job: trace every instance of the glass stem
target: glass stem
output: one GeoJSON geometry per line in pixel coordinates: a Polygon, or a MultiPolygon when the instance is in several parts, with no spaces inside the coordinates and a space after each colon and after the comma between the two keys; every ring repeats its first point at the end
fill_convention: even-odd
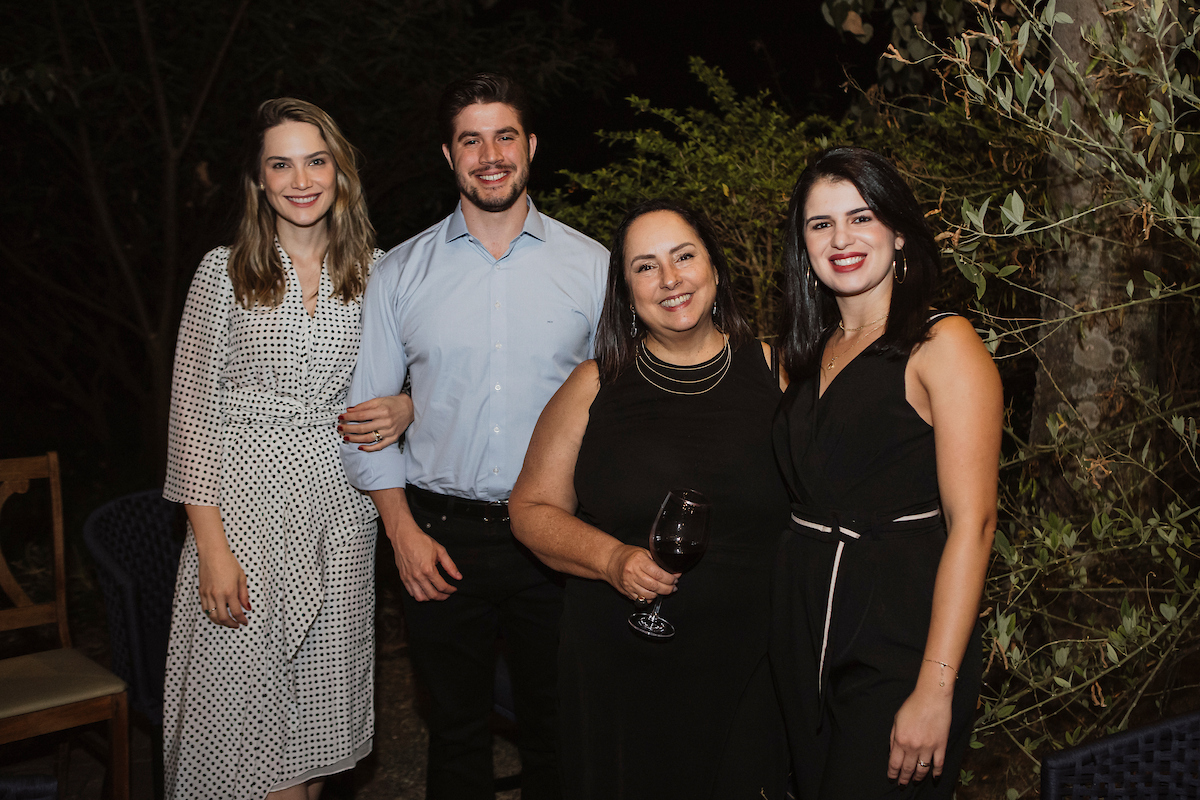
{"type": "Polygon", "coordinates": [[[659,612],[663,597],[661,594],[656,599],[652,608],[648,621],[652,625],[657,626],[659,622],[659,612]]]}

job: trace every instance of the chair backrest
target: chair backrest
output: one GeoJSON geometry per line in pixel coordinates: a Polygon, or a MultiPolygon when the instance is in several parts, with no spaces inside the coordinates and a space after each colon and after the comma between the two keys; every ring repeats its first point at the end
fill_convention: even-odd
{"type": "Polygon", "coordinates": [[[14,575],[4,552],[4,542],[0,542],[0,587],[13,606],[0,610],[0,631],[4,631],[56,623],[60,647],[71,647],[66,611],[65,568],[65,554],[61,489],[57,453],[49,452],[42,456],[19,458],[0,459],[0,513],[11,496],[29,491],[31,480],[48,480],[50,501],[49,516],[52,542],[54,597],[53,601],[34,603],[14,575]]]}
{"type": "Polygon", "coordinates": [[[1193,800],[1200,796],[1200,712],[1192,712],[1105,737],[1048,755],[1041,762],[1041,800],[1112,800],[1153,797],[1159,800],[1193,800]]]}
{"type": "Polygon", "coordinates": [[[155,724],[160,724],[166,656],[176,575],[186,529],[186,518],[182,506],[163,499],[161,488],[120,497],[93,511],[84,525],[84,541],[95,563],[97,577],[105,598],[112,654],[112,671],[130,684],[130,704],[155,724]]]}

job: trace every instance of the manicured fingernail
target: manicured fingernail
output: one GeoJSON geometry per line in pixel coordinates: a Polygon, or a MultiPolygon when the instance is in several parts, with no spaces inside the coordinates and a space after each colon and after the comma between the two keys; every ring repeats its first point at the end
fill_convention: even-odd
{"type": "Polygon", "coordinates": [[[358,449],[361,450],[365,450],[365,446],[359,446],[358,449]]]}
{"type": "Polygon", "coordinates": [[[344,415],[339,415],[337,418],[339,422],[344,420],[344,415]]]}

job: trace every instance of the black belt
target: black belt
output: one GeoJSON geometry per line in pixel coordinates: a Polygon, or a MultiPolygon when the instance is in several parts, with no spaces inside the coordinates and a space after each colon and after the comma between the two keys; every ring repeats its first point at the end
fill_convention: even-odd
{"type": "Polygon", "coordinates": [[[504,501],[479,501],[442,494],[423,489],[410,484],[405,489],[407,501],[413,506],[427,514],[441,515],[445,518],[451,517],[468,518],[488,523],[509,521],[508,503],[504,501]]]}

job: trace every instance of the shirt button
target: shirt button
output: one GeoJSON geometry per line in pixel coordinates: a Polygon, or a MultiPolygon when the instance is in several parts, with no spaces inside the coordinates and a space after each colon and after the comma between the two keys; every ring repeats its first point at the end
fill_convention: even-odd
{"type": "Polygon", "coordinates": [[[501,307],[501,303],[497,301],[494,305],[495,305],[495,308],[499,308],[501,307]]]}
{"type": "Polygon", "coordinates": [[[496,384],[495,386],[495,390],[498,391],[502,390],[501,389],[501,385],[500,384],[496,384]]]}
{"type": "Polygon", "coordinates": [[[494,430],[495,433],[499,433],[500,432],[500,428],[497,426],[495,426],[493,430],[494,430]]]}
{"type": "Polygon", "coordinates": [[[497,474],[500,472],[500,468],[498,467],[496,467],[492,469],[493,473],[497,474]]]}
{"type": "Polygon", "coordinates": [[[495,349],[498,350],[499,350],[502,348],[502,344],[500,343],[496,343],[495,345],[495,349]]]}

